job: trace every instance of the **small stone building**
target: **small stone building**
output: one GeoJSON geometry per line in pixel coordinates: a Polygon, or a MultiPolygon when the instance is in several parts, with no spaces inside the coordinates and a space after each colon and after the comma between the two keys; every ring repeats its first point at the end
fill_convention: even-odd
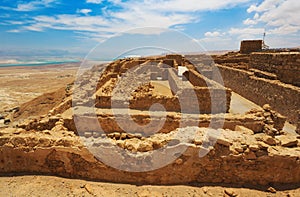
{"type": "Polygon", "coordinates": [[[244,54],[248,54],[254,52],[258,52],[262,50],[263,42],[263,40],[244,40],[241,42],[240,49],[240,53],[244,54]]]}

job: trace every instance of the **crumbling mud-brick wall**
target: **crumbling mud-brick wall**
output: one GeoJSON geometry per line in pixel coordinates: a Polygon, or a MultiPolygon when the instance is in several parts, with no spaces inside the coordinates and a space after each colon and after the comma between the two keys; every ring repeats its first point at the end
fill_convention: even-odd
{"type": "Polygon", "coordinates": [[[300,53],[298,52],[282,52],[280,53],[252,53],[250,56],[250,68],[253,68],[268,72],[270,72],[276,74],[279,80],[285,83],[289,83],[295,85],[300,86],[300,53]]]}
{"type": "Polygon", "coordinates": [[[251,53],[253,52],[257,52],[262,50],[263,41],[261,40],[245,40],[241,42],[240,49],[240,53],[245,54],[251,53]]]}

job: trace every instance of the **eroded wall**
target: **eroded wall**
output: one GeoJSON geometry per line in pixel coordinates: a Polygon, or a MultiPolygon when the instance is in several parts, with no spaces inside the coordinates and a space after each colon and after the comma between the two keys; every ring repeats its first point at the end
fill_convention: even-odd
{"type": "Polygon", "coordinates": [[[223,78],[224,84],[227,87],[231,88],[235,92],[261,106],[265,104],[271,104],[272,108],[288,118],[288,120],[295,124],[298,122],[298,111],[300,108],[300,88],[292,85],[285,84],[277,80],[273,80],[262,78],[256,77],[253,72],[232,68],[220,65],[217,66],[223,78]]]}
{"type": "MultiPolygon", "coordinates": [[[[236,136],[235,140],[231,139],[232,143],[228,142],[227,136],[218,139],[213,149],[208,154],[203,157],[199,157],[199,151],[204,150],[200,145],[195,145],[196,141],[189,143],[185,143],[170,144],[161,151],[162,155],[170,156],[178,154],[180,147],[185,146],[186,150],[183,154],[164,167],[161,167],[153,171],[139,172],[122,171],[112,167],[99,160],[85,148],[80,139],[68,136],[73,134],[66,131],[64,135],[48,131],[33,135],[27,132],[19,131],[17,135],[14,129],[2,131],[0,138],[0,173],[34,173],[55,175],[73,178],[81,178],[122,183],[145,184],[187,184],[192,182],[205,183],[217,183],[242,184],[260,185],[277,184],[299,184],[300,180],[299,155],[296,155],[300,147],[283,147],[275,145],[271,146],[259,141],[254,141],[258,136],[246,137],[243,131],[227,131],[221,134],[236,136]],[[252,139],[254,144],[249,144],[252,139]]],[[[137,165],[146,167],[156,164],[165,159],[160,156],[148,152],[136,154],[132,156],[126,154],[121,158],[127,161],[137,162],[137,165]]],[[[95,143],[103,155],[107,155],[116,162],[116,166],[124,164],[117,159],[120,153],[112,151],[105,138],[99,138],[95,143]]],[[[124,140],[125,145],[130,141],[141,143],[147,142],[136,138],[124,140]]],[[[152,139],[153,142],[158,142],[152,139]]]]}
{"type": "Polygon", "coordinates": [[[250,68],[253,68],[269,72],[276,74],[279,80],[285,83],[289,83],[295,85],[300,86],[300,53],[298,52],[284,52],[280,53],[252,53],[250,56],[250,68]]]}

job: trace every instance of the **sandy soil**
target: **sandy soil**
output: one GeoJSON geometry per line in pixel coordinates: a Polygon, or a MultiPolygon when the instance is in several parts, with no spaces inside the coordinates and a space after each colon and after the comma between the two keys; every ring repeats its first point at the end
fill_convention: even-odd
{"type": "Polygon", "coordinates": [[[153,92],[158,95],[170,96],[171,98],[172,94],[172,93],[168,82],[166,81],[151,81],[151,83],[154,87],[153,92]]]}
{"type": "Polygon", "coordinates": [[[0,112],[6,110],[19,106],[21,104],[31,100],[40,95],[47,92],[52,92],[60,88],[65,86],[73,81],[79,65],[75,63],[76,64],[55,65],[47,66],[25,67],[0,67],[0,112]]]}
{"type": "Polygon", "coordinates": [[[153,186],[145,185],[141,186],[125,184],[120,184],[97,182],[90,181],[49,176],[43,176],[25,175],[27,176],[4,177],[0,177],[0,196],[63,196],[105,196],[136,197],[179,196],[185,197],[192,196],[212,196],[216,197],[229,196],[227,193],[232,193],[238,196],[252,197],[257,196],[262,197],[266,196],[274,197],[295,196],[300,196],[300,189],[280,191],[274,193],[263,191],[266,188],[261,188],[261,190],[256,189],[238,188],[231,188],[220,186],[184,186],[180,185],[174,186],[153,186]]]}
{"type": "Polygon", "coordinates": [[[236,114],[244,114],[250,110],[248,109],[263,109],[258,105],[248,100],[236,93],[232,92],[230,107],[229,113],[236,114]]]}

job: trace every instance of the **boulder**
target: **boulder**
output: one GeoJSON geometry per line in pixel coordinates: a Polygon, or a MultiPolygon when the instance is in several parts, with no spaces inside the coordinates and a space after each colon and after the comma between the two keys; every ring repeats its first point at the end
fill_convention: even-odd
{"type": "Polygon", "coordinates": [[[224,138],[219,138],[218,140],[217,138],[217,143],[224,146],[228,147],[233,144],[228,140],[224,138]]]}
{"type": "Polygon", "coordinates": [[[269,145],[271,146],[275,146],[276,145],[276,141],[275,138],[274,138],[270,136],[266,136],[263,138],[263,142],[264,142],[269,145]]]}
{"type": "Polygon", "coordinates": [[[265,104],[264,106],[263,104],[263,109],[268,112],[272,111],[271,110],[271,106],[269,104],[265,104]]]}
{"type": "Polygon", "coordinates": [[[153,150],[153,146],[152,142],[147,140],[148,141],[141,141],[143,142],[139,143],[138,150],[139,152],[143,152],[152,151],[153,150]]]}
{"type": "Polygon", "coordinates": [[[239,131],[245,134],[253,135],[254,133],[252,130],[240,125],[236,125],[238,126],[235,126],[235,131],[239,131]]]}
{"type": "Polygon", "coordinates": [[[295,136],[281,135],[282,136],[277,136],[276,139],[277,139],[282,143],[280,144],[284,147],[296,147],[298,143],[298,141],[296,137],[295,136]]]}

